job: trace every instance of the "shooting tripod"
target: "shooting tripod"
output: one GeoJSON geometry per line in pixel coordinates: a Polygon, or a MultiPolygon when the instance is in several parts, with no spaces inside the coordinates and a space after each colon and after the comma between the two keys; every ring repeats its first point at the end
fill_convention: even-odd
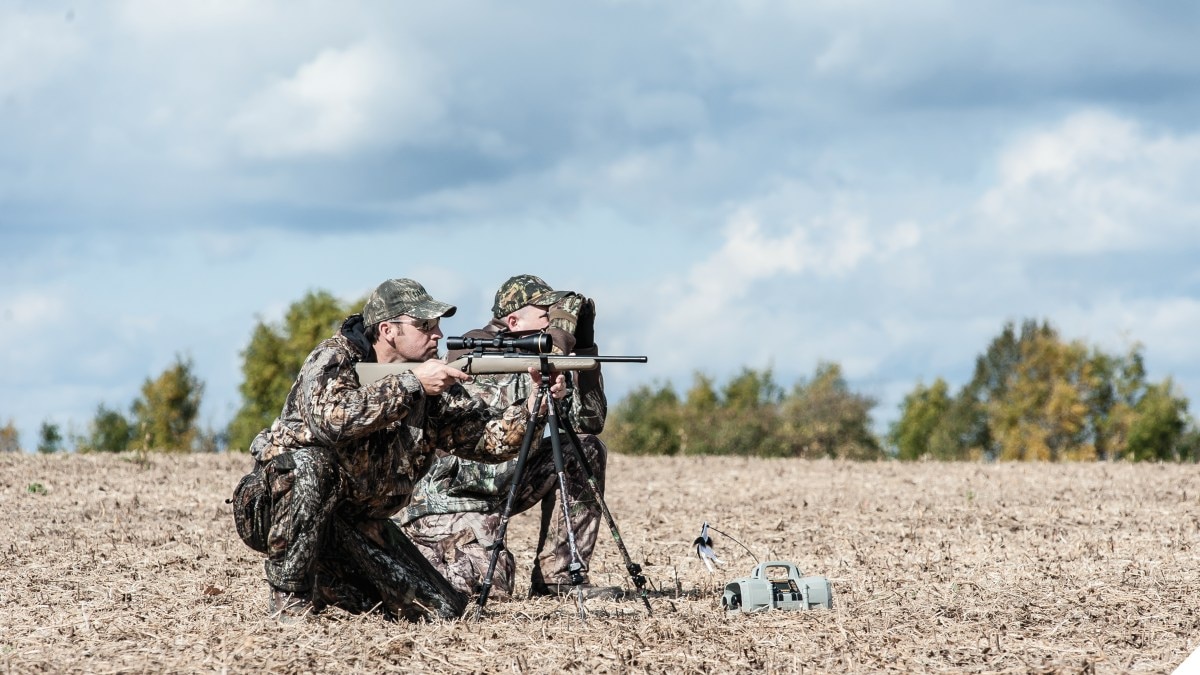
{"type": "Polygon", "coordinates": [[[568,493],[561,432],[565,431],[569,442],[566,446],[571,449],[586,478],[586,485],[598,504],[622,557],[631,580],[636,588],[648,614],[652,614],[646,587],[646,578],[642,575],[640,565],[632,561],[615,522],[599,488],[595,473],[583,451],[579,437],[569,424],[563,423],[558,401],[550,395],[551,377],[555,372],[546,355],[541,355],[541,378],[534,400],[534,414],[528,425],[520,447],[497,533],[493,543],[488,567],[474,611],[473,618],[478,621],[489,596],[500,552],[505,546],[507,528],[536,430],[543,419],[549,429],[552,457],[554,463],[571,559],[568,569],[571,584],[574,589],[581,621],[586,621],[583,588],[583,563],[576,547],[574,532],[570,516],[570,497],[568,493]],[[542,413],[542,404],[546,403],[546,412],[542,413]]]}

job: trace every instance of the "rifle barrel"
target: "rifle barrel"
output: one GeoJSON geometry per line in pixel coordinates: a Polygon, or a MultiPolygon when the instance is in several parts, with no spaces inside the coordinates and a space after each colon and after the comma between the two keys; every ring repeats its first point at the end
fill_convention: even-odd
{"type": "MultiPolygon", "coordinates": [[[[495,353],[481,355],[466,355],[447,364],[471,374],[495,374],[524,372],[529,367],[537,367],[543,357],[560,370],[591,370],[597,368],[601,362],[647,363],[647,356],[576,356],[534,355],[507,353],[495,353]]],[[[371,363],[361,362],[354,365],[361,385],[370,384],[391,374],[396,374],[410,370],[420,363],[371,363]]]]}

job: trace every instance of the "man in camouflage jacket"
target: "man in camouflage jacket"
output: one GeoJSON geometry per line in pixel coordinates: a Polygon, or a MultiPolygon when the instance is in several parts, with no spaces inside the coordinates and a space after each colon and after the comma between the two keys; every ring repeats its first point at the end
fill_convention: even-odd
{"type": "MultiPolygon", "coordinates": [[[[420,550],[460,592],[476,592],[485,578],[505,502],[517,463],[483,464],[448,455],[439,457],[414,489],[412,502],[396,518],[420,550]]],[[[556,291],[535,275],[518,275],[507,280],[496,293],[492,319],[486,327],[467,333],[463,337],[490,339],[498,335],[545,331],[552,336],[555,353],[598,354],[594,339],[595,306],[591,300],[572,292],[556,291]]],[[[533,595],[561,594],[571,590],[569,572],[571,558],[549,438],[532,450],[515,496],[513,514],[520,513],[541,502],[541,524],[530,590],[533,595]]],[[[608,450],[596,436],[603,429],[607,407],[600,370],[571,372],[574,382],[562,407],[566,423],[579,433],[585,455],[602,491],[608,450]]],[[[586,485],[586,476],[563,434],[563,450],[576,549],[586,570],[595,545],[602,516],[599,505],[586,485]]],[[[496,407],[533,396],[536,385],[528,374],[476,376],[466,387],[496,407]]],[[[510,552],[502,549],[493,578],[492,596],[511,596],[516,564],[510,552]]],[[[585,578],[584,592],[590,596],[620,596],[620,588],[594,588],[585,578]]],[[[446,359],[451,360],[465,352],[451,352],[446,359]]]]}
{"type": "MultiPolygon", "coordinates": [[[[348,317],[336,334],[317,345],[304,363],[279,416],[250,446],[256,466],[238,485],[232,501],[238,533],[249,547],[267,554],[265,565],[272,614],[286,623],[331,604],[356,613],[379,607],[388,617],[413,620],[460,617],[468,599],[436,571],[389,518],[408,503],[413,485],[429,466],[435,448],[485,462],[505,461],[517,454],[531,414],[525,402],[514,401],[502,411],[469,394],[460,383],[470,377],[436,358],[440,318],[454,315],[455,306],[433,300],[421,285],[409,279],[391,279],[380,285],[367,300],[362,313],[348,317]],[[353,366],[359,362],[421,362],[409,370],[361,387],[353,366]]],[[[566,395],[561,377],[552,390],[557,397],[566,395]]]]}

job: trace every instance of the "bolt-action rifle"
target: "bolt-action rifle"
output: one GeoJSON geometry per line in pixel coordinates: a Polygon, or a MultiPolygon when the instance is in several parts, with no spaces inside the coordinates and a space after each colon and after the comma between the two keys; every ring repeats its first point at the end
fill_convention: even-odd
{"type": "MultiPolygon", "coordinates": [[[[447,348],[451,350],[467,349],[472,351],[446,364],[472,375],[491,374],[524,373],[531,367],[540,369],[549,364],[551,372],[591,370],[606,362],[647,363],[647,356],[563,356],[550,354],[551,338],[548,334],[540,333],[535,335],[520,337],[497,336],[489,339],[458,337],[447,337],[447,348]]],[[[355,367],[361,385],[370,384],[388,375],[409,371],[421,364],[408,362],[400,363],[373,363],[359,362],[355,367]]]]}

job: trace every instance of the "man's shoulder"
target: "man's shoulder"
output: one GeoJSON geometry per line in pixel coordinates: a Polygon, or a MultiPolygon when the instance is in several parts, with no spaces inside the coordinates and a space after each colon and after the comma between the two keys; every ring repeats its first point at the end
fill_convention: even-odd
{"type": "Polygon", "coordinates": [[[353,364],[362,361],[365,355],[349,339],[341,335],[334,335],[320,342],[310,353],[301,369],[301,375],[308,374],[313,374],[331,369],[339,369],[353,364]]]}

